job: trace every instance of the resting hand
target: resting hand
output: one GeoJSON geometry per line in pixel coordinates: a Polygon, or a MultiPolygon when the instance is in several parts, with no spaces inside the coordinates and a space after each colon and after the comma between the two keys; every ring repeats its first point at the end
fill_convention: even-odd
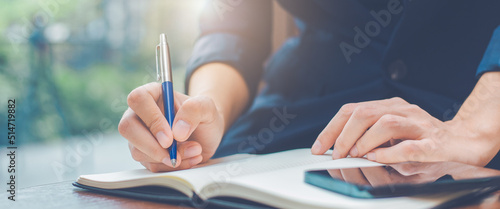
{"type": "Polygon", "coordinates": [[[366,155],[369,160],[385,163],[393,163],[409,161],[454,161],[485,166],[498,150],[489,140],[478,140],[477,135],[466,126],[458,121],[443,122],[433,117],[418,106],[410,104],[399,97],[384,100],[347,104],[343,106],[317,138],[312,148],[312,154],[323,154],[334,145],[334,149],[332,155],[333,159],[343,158],[349,155],[353,157],[361,157],[366,155]]]}

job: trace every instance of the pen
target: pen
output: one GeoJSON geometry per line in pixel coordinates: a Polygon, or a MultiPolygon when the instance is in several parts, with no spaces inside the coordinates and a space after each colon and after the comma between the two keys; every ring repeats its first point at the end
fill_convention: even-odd
{"type": "MultiPolygon", "coordinates": [[[[175,115],[174,106],[174,99],[172,79],[172,71],[171,66],[169,49],[166,38],[166,35],[162,33],[160,36],[160,43],[156,47],[156,60],[157,80],[161,79],[162,85],[162,91],[164,110],[164,114],[171,128],[172,128],[173,123],[175,115]]],[[[174,139],[171,146],[168,148],[171,162],[173,167],[175,168],[177,159],[177,143],[175,139],[174,139]]]]}

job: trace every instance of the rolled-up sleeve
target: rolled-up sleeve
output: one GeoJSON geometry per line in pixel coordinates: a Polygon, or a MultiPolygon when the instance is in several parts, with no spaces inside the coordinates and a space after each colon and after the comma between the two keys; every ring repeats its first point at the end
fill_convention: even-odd
{"type": "Polygon", "coordinates": [[[500,71],[500,26],[498,26],[495,30],[487,48],[487,49],[479,66],[477,70],[477,77],[479,77],[486,72],[495,71],[500,71]]]}
{"type": "Polygon", "coordinates": [[[189,81],[193,72],[201,66],[208,63],[215,62],[220,62],[225,63],[237,69],[244,79],[249,89],[250,97],[254,96],[263,71],[263,64],[270,52],[271,38],[271,29],[272,21],[271,17],[272,9],[272,1],[266,0],[213,0],[206,2],[205,6],[200,16],[200,26],[201,34],[195,44],[192,55],[187,64],[186,82],[186,92],[188,89],[189,81]]]}

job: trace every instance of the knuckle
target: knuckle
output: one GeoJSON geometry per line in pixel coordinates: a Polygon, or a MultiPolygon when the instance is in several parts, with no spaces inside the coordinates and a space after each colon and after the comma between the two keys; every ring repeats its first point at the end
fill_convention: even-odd
{"type": "Polygon", "coordinates": [[[339,110],[339,114],[344,115],[342,116],[347,116],[352,114],[352,113],[356,107],[357,105],[353,103],[347,103],[349,104],[344,104],[339,110]]]}
{"type": "Polygon", "coordinates": [[[393,101],[395,103],[403,104],[407,104],[409,103],[405,101],[407,100],[405,100],[400,97],[394,97],[389,100],[393,101]]]}
{"type": "Polygon", "coordinates": [[[155,114],[154,114],[152,119],[146,124],[147,126],[153,134],[156,134],[160,129],[161,131],[162,123],[166,120],[163,115],[155,114]]]}
{"type": "Polygon", "coordinates": [[[408,161],[421,161],[421,157],[422,151],[420,146],[412,141],[407,141],[410,143],[406,143],[406,145],[403,149],[407,157],[408,161]]]}
{"type": "Polygon", "coordinates": [[[430,130],[431,135],[436,135],[439,131],[439,129],[435,129],[435,128],[434,124],[433,124],[428,121],[420,121],[422,122],[417,122],[417,127],[419,127],[423,130],[427,130],[428,131],[430,130]]]}
{"type": "Polygon", "coordinates": [[[128,130],[130,125],[130,121],[129,121],[130,119],[126,117],[125,117],[121,119],[118,125],[118,130],[121,135],[126,138],[128,135],[128,130]]]}
{"type": "Polygon", "coordinates": [[[406,112],[413,113],[417,113],[421,111],[421,109],[418,105],[412,104],[408,104],[407,106],[406,104],[404,109],[406,112]]]}
{"type": "Polygon", "coordinates": [[[190,98],[185,101],[182,105],[182,108],[186,111],[188,111],[192,113],[197,114],[202,112],[203,104],[200,100],[199,98],[195,97],[194,98],[190,98]]]}
{"type": "MultiPolygon", "coordinates": [[[[218,112],[216,111],[217,109],[214,102],[210,97],[204,96],[196,96],[186,100],[182,106],[183,111],[188,112],[189,112],[189,115],[194,116],[192,115],[198,116],[197,118],[202,121],[208,123],[212,122],[217,116],[218,112]]],[[[186,119],[187,121],[191,121],[190,119],[186,119]]]]}
{"type": "Polygon", "coordinates": [[[132,147],[131,146],[130,150],[132,158],[136,161],[140,162],[143,160],[140,157],[142,153],[142,152],[137,149],[138,148],[132,147]]]}
{"type": "Polygon", "coordinates": [[[214,102],[210,97],[204,96],[201,98],[201,102],[203,103],[202,107],[204,112],[209,114],[205,114],[206,119],[208,122],[206,123],[212,123],[210,122],[214,121],[218,114],[216,106],[214,102]]]}
{"type": "Polygon", "coordinates": [[[207,108],[208,111],[212,111],[216,109],[216,107],[214,101],[209,97],[204,96],[202,99],[203,104],[204,104],[203,106],[207,108]]]}
{"type": "Polygon", "coordinates": [[[347,144],[342,140],[337,140],[334,146],[334,148],[340,150],[338,151],[343,151],[347,149],[347,144]]]}
{"type": "Polygon", "coordinates": [[[130,92],[127,98],[127,104],[133,109],[139,106],[142,100],[143,102],[143,91],[140,87],[135,89],[130,92]]]}
{"type": "Polygon", "coordinates": [[[384,115],[380,118],[379,122],[380,122],[382,126],[392,129],[401,127],[401,122],[399,118],[397,116],[393,115],[384,115]]]}
{"type": "Polygon", "coordinates": [[[439,151],[438,147],[435,142],[436,141],[425,139],[423,140],[421,140],[419,144],[420,148],[422,151],[426,156],[430,156],[439,151]]]}
{"type": "Polygon", "coordinates": [[[203,112],[212,110],[213,107],[214,109],[214,104],[212,99],[210,97],[204,96],[198,96],[194,98],[193,97],[193,101],[196,101],[197,105],[198,108],[203,111],[203,112]]]}
{"type": "Polygon", "coordinates": [[[357,107],[355,109],[353,113],[353,117],[357,117],[365,119],[372,119],[376,117],[377,115],[376,107],[372,105],[371,105],[363,104],[365,105],[360,105],[357,107]]]}
{"type": "Polygon", "coordinates": [[[157,162],[162,162],[162,160],[166,157],[167,157],[166,151],[160,147],[158,149],[154,149],[151,151],[151,155],[150,157],[157,162]]]}
{"type": "Polygon", "coordinates": [[[207,104],[211,102],[212,100],[210,97],[202,95],[198,96],[196,96],[195,99],[197,100],[201,103],[207,103],[207,104]]]}

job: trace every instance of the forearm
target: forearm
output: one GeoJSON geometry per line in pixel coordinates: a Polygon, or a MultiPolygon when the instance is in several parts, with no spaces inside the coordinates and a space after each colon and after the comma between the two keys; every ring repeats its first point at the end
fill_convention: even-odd
{"type": "Polygon", "coordinates": [[[206,96],[212,98],[220,114],[222,114],[224,119],[224,132],[226,131],[246,107],[249,101],[249,90],[242,76],[237,71],[237,70],[228,65],[221,63],[210,63],[202,66],[194,72],[190,80],[188,96],[206,96]]]}
{"type": "Polygon", "coordinates": [[[469,136],[477,140],[479,144],[491,147],[491,152],[497,153],[500,148],[500,72],[488,72],[483,75],[478,82],[470,95],[466,100],[454,118],[450,123],[463,130],[468,130],[469,136]]]}

